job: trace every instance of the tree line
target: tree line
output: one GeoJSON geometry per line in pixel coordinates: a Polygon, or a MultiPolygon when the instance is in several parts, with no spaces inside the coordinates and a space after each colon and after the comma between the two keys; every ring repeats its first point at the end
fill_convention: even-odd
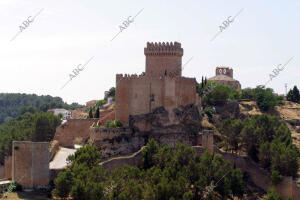
{"type": "Polygon", "coordinates": [[[154,140],[150,140],[145,149],[142,151],[143,159],[141,166],[126,166],[116,169],[111,172],[104,170],[103,167],[98,165],[100,161],[100,153],[94,146],[86,145],[68,158],[70,164],[66,171],[60,173],[54,182],[55,188],[52,193],[56,197],[64,198],[71,197],[75,200],[96,200],[107,199],[126,200],[130,199],[135,200],[145,199],[150,200],[169,200],[182,199],[186,200],[199,199],[224,199],[236,197],[241,198],[245,192],[245,187],[242,172],[224,160],[220,154],[212,154],[208,152],[203,153],[200,158],[196,157],[195,151],[191,147],[178,143],[175,147],[171,147],[166,144],[159,145],[154,140]]]}
{"type": "Polygon", "coordinates": [[[27,112],[28,108],[29,107],[30,107],[30,111],[31,113],[38,112],[45,112],[49,109],[54,108],[64,108],[70,110],[78,108],[82,106],[77,103],[73,103],[70,105],[66,103],[64,103],[62,99],[59,97],[53,97],[49,95],[44,96],[44,95],[40,96],[33,94],[8,93],[0,93],[0,124],[1,124],[8,121],[13,118],[17,117],[23,113],[27,112]]]}
{"type": "Polygon", "coordinates": [[[282,176],[290,176],[297,177],[298,166],[299,150],[292,142],[291,133],[286,124],[278,119],[276,116],[272,116],[265,114],[262,115],[255,115],[243,120],[237,119],[227,119],[221,123],[218,127],[222,137],[222,145],[227,151],[238,152],[244,152],[263,167],[271,172],[271,177],[274,184],[278,183],[282,180],[282,176]]]}

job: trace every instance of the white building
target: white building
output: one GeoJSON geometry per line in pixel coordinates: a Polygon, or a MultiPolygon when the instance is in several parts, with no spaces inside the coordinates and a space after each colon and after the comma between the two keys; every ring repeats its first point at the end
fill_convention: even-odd
{"type": "Polygon", "coordinates": [[[52,112],[54,115],[59,116],[57,115],[62,114],[63,118],[62,116],[62,120],[64,120],[71,119],[72,113],[71,111],[61,108],[56,108],[48,110],[48,112],[52,112]]]}

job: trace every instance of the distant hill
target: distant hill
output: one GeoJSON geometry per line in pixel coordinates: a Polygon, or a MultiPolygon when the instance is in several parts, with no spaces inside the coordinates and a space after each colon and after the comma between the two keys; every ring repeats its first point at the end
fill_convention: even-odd
{"type": "Polygon", "coordinates": [[[51,108],[56,108],[75,109],[83,106],[76,103],[73,103],[70,105],[64,102],[63,102],[62,98],[58,97],[53,97],[49,95],[45,95],[39,96],[35,94],[31,94],[9,93],[0,93],[0,125],[4,122],[9,120],[9,119],[18,117],[20,114],[26,110],[25,107],[31,107],[31,112],[38,111],[46,111],[51,108]]]}

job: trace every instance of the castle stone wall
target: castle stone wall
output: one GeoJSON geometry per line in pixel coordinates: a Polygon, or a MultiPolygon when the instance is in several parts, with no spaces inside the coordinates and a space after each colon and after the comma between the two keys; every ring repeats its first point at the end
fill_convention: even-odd
{"type": "Polygon", "coordinates": [[[124,124],[128,125],[129,115],[136,115],[145,114],[150,112],[159,107],[164,106],[167,110],[171,110],[181,105],[185,105],[192,104],[196,102],[196,80],[193,78],[175,77],[177,78],[167,77],[153,77],[129,75],[116,75],[116,119],[120,120],[124,124]],[[150,103],[150,97],[152,95],[152,100],[150,103]]]}
{"type": "Polygon", "coordinates": [[[4,165],[0,165],[0,179],[4,179],[5,177],[5,166],[4,165]]]}
{"type": "Polygon", "coordinates": [[[201,140],[202,145],[205,149],[211,153],[214,153],[214,146],[213,135],[213,131],[205,130],[204,129],[202,136],[202,142],[201,140]]]}
{"type": "Polygon", "coordinates": [[[12,153],[13,151],[12,160],[12,180],[19,184],[24,188],[27,189],[47,187],[49,183],[49,159],[50,155],[49,150],[49,142],[41,142],[19,141],[13,141],[13,146],[12,153]]]}
{"type": "Polygon", "coordinates": [[[75,138],[79,137],[83,139],[83,141],[88,140],[89,138],[89,128],[92,124],[97,122],[100,119],[70,119],[64,124],[63,124],[56,128],[54,139],[58,141],[60,146],[67,147],[73,147],[75,138]]]}
{"type": "Polygon", "coordinates": [[[163,76],[165,75],[176,74],[176,76],[181,76],[181,69],[182,63],[183,49],[181,48],[181,44],[176,42],[174,44],[172,43],[166,43],[162,42],[164,43],[147,43],[147,47],[144,49],[144,53],[146,57],[146,76],[157,77],[163,76]]]}
{"type": "Polygon", "coordinates": [[[12,179],[12,156],[8,156],[6,157],[5,158],[5,163],[4,161],[5,165],[4,163],[5,169],[4,173],[5,175],[5,179],[12,179]]]}

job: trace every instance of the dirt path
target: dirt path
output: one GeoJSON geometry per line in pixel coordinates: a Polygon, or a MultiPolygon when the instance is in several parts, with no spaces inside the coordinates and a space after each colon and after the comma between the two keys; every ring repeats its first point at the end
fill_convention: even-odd
{"type": "Polygon", "coordinates": [[[142,146],[144,147],[141,147],[141,149],[134,153],[130,155],[126,156],[124,156],[114,157],[100,163],[98,164],[101,165],[102,165],[113,160],[120,159],[124,159],[133,158],[134,157],[142,151],[146,146],[142,146]]]}

